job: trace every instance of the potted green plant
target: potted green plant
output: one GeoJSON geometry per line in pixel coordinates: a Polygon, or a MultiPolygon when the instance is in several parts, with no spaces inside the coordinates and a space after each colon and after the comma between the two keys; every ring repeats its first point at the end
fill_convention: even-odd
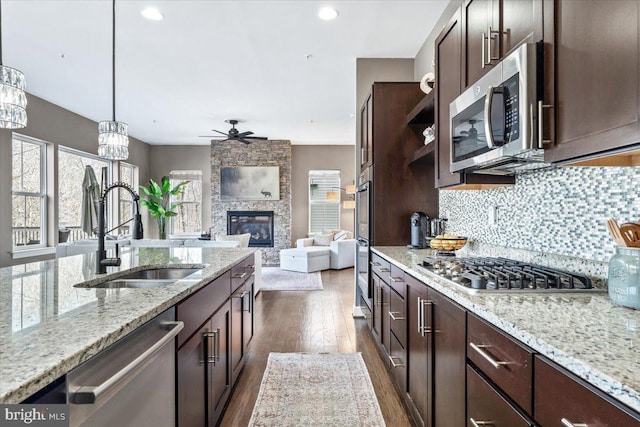
{"type": "Polygon", "coordinates": [[[182,181],[172,188],[169,177],[163,175],[160,185],[150,178],[149,187],[140,186],[141,191],[145,193],[149,198],[140,200],[141,204],[149,209],[151,216],[157,220],[159,231],[159,235],[160,239],[166,239],[166,227],[168,219],[177,215],[175,209],[182,203],[178,202],[171,204],[171,197],[180,194],[183,190],[184,185],[188,184],[190,181],[182,181]]]}

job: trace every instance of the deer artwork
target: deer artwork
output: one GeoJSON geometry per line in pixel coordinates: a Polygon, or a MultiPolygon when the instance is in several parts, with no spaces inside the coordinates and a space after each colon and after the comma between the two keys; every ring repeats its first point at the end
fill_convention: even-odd
{"type": "Polygon", "coordinates": [[[267,191],[266,192],[263,188],[261,191],[261,194],[263,194],[265,198],[271,198],[272,196],[271,192],[267,191]]]}

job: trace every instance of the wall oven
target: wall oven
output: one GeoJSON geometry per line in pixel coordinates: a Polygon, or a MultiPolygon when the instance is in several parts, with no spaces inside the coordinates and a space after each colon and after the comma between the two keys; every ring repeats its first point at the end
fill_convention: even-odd
{"type": "MultiPolygon", "coordinates": [[[[356,242],[357,246],[356,261],[356,277],[357,285],[360,290],[360,294],[365,302],[369,304],[369,309],[371,304],[371,294],[369,279],[369,247],[371,239],[371,226],[372,210],[371,201],[372,179],[371,181],[372,167],[365,169],[359,177],[356,198],[356,242]]],[[[356,304],[360,303],[357,298],[356,304]]]]}
{"type": "Polygon", "coordinates": [[[549,166],[543,162],[542,112],[547,106],[543,104],[543,43],[529,43],[523,45],[510,54],[451,103],[450,108],[451,142],[451,171],[456,172],[464,170],[490,174],[511,175],[518,171],[536,169],[549,166]]]}

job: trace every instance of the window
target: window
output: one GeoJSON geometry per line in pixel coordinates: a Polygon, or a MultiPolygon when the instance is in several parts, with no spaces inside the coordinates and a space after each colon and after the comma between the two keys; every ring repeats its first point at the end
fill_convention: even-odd
{"type": "Polygon", "coordinates": [[[309,233],[319,232],[325,229],[340,229],[340,172],[329,170],[309,170],[309,233]],[[331,198],[337,193],[337,198],[331,198]]]}
{"type": "Polygon", "coordinates": [[[47,222],[46,203],[46,144],[40,141],[14,134],[12,140],[12,238],[14,251],[43,247],[47,247],[47,233],[46,226],[47,222]]]}
{"type": "Polygon", "coordinates": [[[101,181],[101,172],[103,167],[107,167],[108,176],[111,176],[111,170],[112,162],[101,159],[93,155],[64,147],[59,147],[58,154],[58,223],[59,229],[65,229],[70,231],[67,241],[74,241],[94,237],[88,235],[82,230],[81,225],[83,183],[86,166],[92,166],[99,184],[101,181]]]}
{"type": "Polygon", "coordinates": [[[171,171],[170,174],[171,187],[173,188],[181,182],[188,181],[188,184],[182,187],[182,191],[177,195],[172,197],[172,203],[181,203],[176,209],[177,215],[171,219],[171,234],[184,233],[200,233],[202,230],[202,214],[201,210],[202,202],[202,171],[194,170],[185,170],[183,171],[171,171]]]}
{"type": "MultiPolygon", "coordinates": [[[[134,212],[134,203],[129,192],[123,189],[119,189],[119,223],[121,224],[130,219],[133,218],[134,212]]],[[[138,174],[137,167],[133,165],[121,162],[119,169],[119,181],[129,184],[136,193],[139,193],[138,186],[138,174]]],[[[119,232],[123,234],[130,234],[130,224],[128,223],[121,227],[119,232]]]]}

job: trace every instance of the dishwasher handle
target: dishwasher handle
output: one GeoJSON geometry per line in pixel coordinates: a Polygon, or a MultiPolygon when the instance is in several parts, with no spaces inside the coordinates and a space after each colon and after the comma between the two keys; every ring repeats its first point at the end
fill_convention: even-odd
{"type": "Polygon", "coordinates": [[[163,325],[169,328],[167,333],[160,339],[140,355],[101,384],[97,386],[81,386],[69,394],[69,402],[75,404],[94,404],[103,395],[143,364],[159,350],[177,336],[184,326],[182,321],[174,322],[163,322],[163,325]]]}

